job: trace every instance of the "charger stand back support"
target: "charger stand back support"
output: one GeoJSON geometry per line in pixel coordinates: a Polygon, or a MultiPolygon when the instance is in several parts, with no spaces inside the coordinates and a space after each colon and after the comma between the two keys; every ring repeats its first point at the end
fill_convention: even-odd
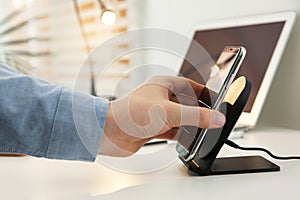
{"type": "Polygon", "coordinates": [[[209,129],[204,137],[200,147],[195,156],[192,160],[186,161],[183,157],[179,156],[180,159],[186,166],[190,171],[202,176],[211,175],[231,174],[248,173],[263,172],[280,171],[280,167],[273,163],[260,156],[231,157],[216,158],[220,150],[229,136],[233,129],[246,104],[249,97],[251,88],[251,82],[244,77],[239,77],[230,87],[226,95],[225,100],[220,107],[220,111],[226,116],[226,121],[225,125],[221,128],[217,129],[209,129]],[[232,93],[237,93],[236,96],[239,96],[233,101],[226,101],[227,95],[232,95],[232,93]],[[236,86],[238,84],[238,89],[232,87],[236,86]],[[231,94],[227,94],[231,91],[231,94]],[[242,86],[239,84],[242,83],[242,86]]]}

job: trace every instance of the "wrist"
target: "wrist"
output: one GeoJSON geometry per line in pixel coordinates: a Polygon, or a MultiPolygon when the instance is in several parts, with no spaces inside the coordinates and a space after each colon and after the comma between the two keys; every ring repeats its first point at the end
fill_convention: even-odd
{"type": "Polygon", "coordinates": [[[106,122],[104,128],[104,133],[100,143],[100,146],[98,154],[102,155],[111,156],[123,157],[128,156],[132,154],[131,152],[125,150],[129,143],[130,143],[126,138],[126,134],[124,134],[118,126],[115,120],[113,111],[112,107],[114,103],[112,100],[110,103],[109,101],[108,108],[106,118],[106,122]]]}

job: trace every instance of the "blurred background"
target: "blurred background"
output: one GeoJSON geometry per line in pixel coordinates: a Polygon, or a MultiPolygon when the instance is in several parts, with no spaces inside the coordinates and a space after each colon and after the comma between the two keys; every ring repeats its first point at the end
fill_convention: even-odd
{"type": "MultiPolygon", "coordinates": [[[[216,1],[191,0],[185,1],[173,0],[65,0],[1,0],[0,5],[0,60],[31,75],[47,80],[52,83],[62,85],[73,88],[79,71],[89,52],[109,39],[123,32],[146,27],[168,29],[191,37],[191,32],[194,26],[204,21],[209,20],[260,14],[289,10],[293,10],[300,14],[300,2],[296,0],[262,0],[242,1],[236,0],[216,1]],[[104,11],[113,11],[105,14],[104,11]]],[[[300,109],[298,89],[300,85],[299,75],[300,71],[300,21],[298,15],[296,22],[285,52],[277,72],[260,118],[259,125],[277,126],[300,129],[300,109]]],[[[123,94],[153,74],[166,74],[165,69],[156,68],[128,74],[129,71],[142,64],[162,65],[170,67],[169,73],[178,71],[182,60],[164,52],[147,50],[122,57],[112,64],[111,70],[105,74],[100,88],[94,88],[97,94],[112,95],[121,76],[128,81],[118,88],[118,94],[123,94]]],[[[113,48],[125,50],[130,47],[132,41],[118,41],[113,48]]],[[[92,93],[90,76],[87,72],[86,80],[81,82],[86,88],[85,92],[92,93]]]]}

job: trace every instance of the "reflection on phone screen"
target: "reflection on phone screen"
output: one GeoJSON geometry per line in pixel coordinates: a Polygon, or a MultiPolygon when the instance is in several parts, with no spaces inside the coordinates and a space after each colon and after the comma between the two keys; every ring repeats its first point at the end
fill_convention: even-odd
{"type": "MultiPolygon", "coordinates": [[[[199,106],[208,108],[217,109],[223,99],[223,95],[219,95],[221,91],[223,92],[224,88],[223,87],[225,82],[230,78],[229,74],[232,67],[238,55],[239,48],[233,48],[227,49],[225,48],[219,57],[215,64],[208,67],[207,65],[203,65],[203,68],[199,68],[192,70],[188,70],[184,69],[180,72],[190,72],[187,74],[180,74],[187,78],[193,77],[193,81],[195,77],[200,77],[198,83],[205,85],[205,89],[200,94],[197,101],[199,106]],[[204,82],[202,81],[207,80],[204,82]]],[[[194,145],[197,138],[202,137],[203,131],[197,127],[189,126],[184,126],[179,128],[179,136],[178,143],[182,146],[189,152],[194,145]]]]}

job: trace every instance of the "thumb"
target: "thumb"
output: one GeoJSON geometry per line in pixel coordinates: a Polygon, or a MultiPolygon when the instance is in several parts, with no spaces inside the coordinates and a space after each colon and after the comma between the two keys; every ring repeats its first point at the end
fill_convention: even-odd
{"type": "Polygon", "coordinates": [[[171,104],[169,112],[171,117],[169,118],[168,116],[168,121],[169,121],[172,127],[187,126],[185,125],[192,126],[196,126],[202,128],[218,128],[223,126],[226,120],[224,115],[221,113],[217,111],[202,107],[190,106],[179,104],[172,102],[170,102],[171,104]]]}

